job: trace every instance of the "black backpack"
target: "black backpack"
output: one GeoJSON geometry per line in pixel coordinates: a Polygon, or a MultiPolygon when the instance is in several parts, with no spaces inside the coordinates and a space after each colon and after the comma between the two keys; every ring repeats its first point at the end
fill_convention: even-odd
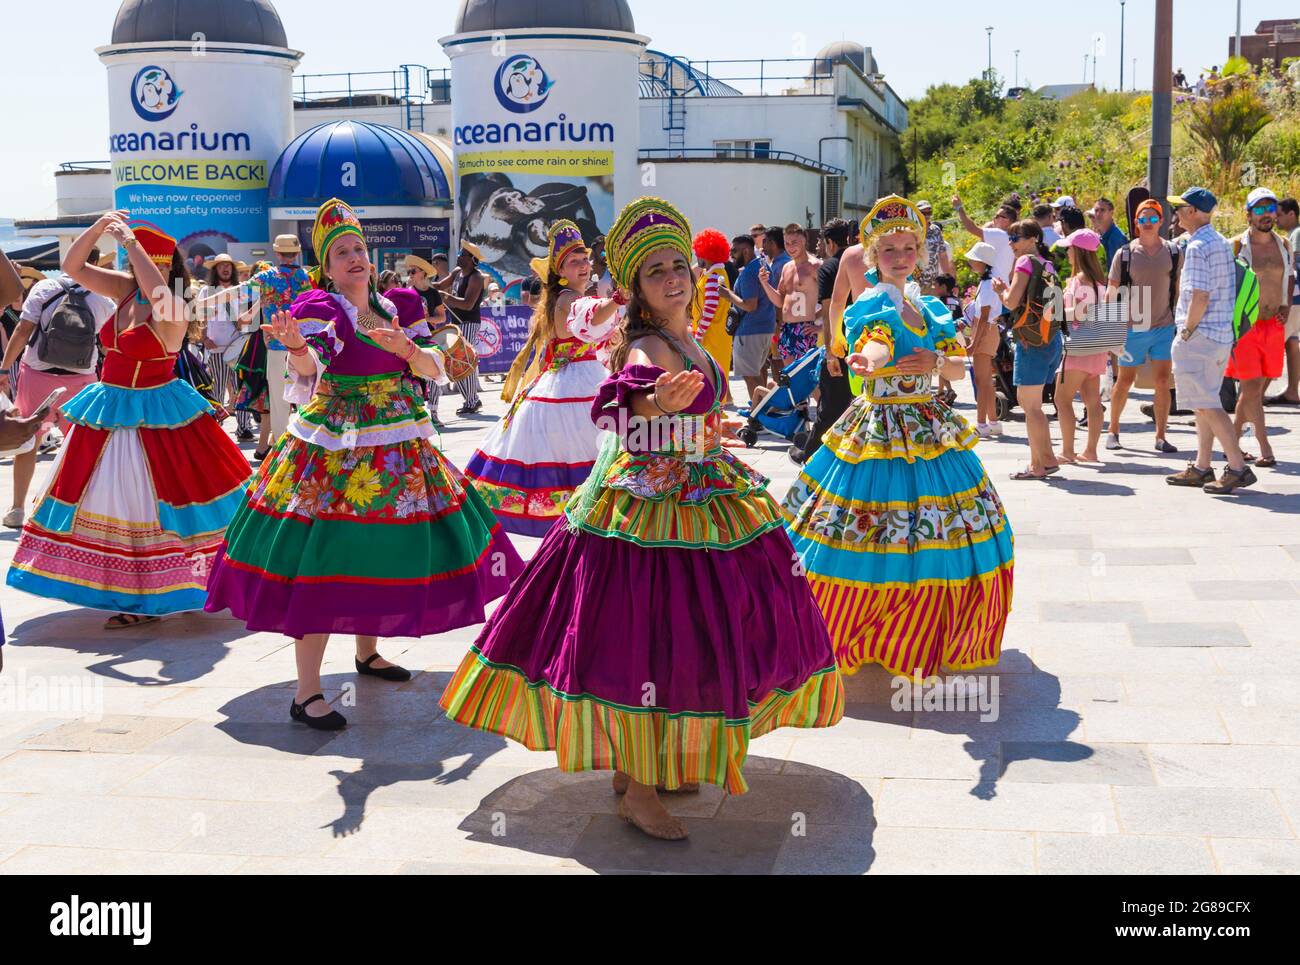
{"type": "Polygon", "coordinates": [[[41,320],[36,333],[34,345],[36,359],[54,368],[86,370],[92,367],[95,359],[97,331],[96,319],[88,301],[90,292],[66,279],[59,279],[61,291],[44,302],[40,309],[41,320]],[[50,305],[61,299],[60,304],[46,318],[46,311],[50,305]]]}

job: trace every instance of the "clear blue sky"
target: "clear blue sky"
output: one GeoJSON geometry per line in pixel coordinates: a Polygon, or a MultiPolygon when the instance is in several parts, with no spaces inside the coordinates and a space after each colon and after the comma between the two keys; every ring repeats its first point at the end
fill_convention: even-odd
{"type": "MultiPolygon", "coordinates": [[[[1091,0],[1085,3],[1000,2],[978,5],[966,0],[919,0],[905,4],[847,3],[842,0],[653,0],[630,0],[639,31],[651,37],[654,48],[696,59],[812,57],[827,42],[848,38],[870,46],[889,83],[904,98],[921,95],[930,83],[966,81],[986,68],[986,26],[993,26],[993,63],[1010,82],[1014,69],[1013,50],[1020,49],[1019,68],[1022,84],[1074,83],[1083,80],[1084,58],[1097,36],[1103,39],[1097,63],[1097,83],[1110,89],[1119,86],[1120,0],[1091,0]]],[[[117,4],[112,0],[55,0],[42,7],[39,35],[11,28],[1,63],[7,132],[0,190],[0,217],[40,217],[55,214],[53,172],[62,161],[106,158],[107,112],[104,69],[92,49],[108,41],[117,4]]],[[[286,26],[291,45],[306,52],[302,72],[389,70],[403,63],[446,64],[436,39],[450,31],[454,0],[364,0],[343,25],[330,14],[340,6],[323,0],[273,0],[286,26]]],[[[1176,0],[1173,60],[1190,74],[1224,61],[1236,18],[1234,0],[1176,0]]],[[[1150,87],[1154,0],[1127,0],[1126,87],[1135,56],[1140,86],[1150,87]]],[[[1243,32],[1251,33],[1259,20],[1300,15],[1299,0],[1243,0],[1243,32]]]]}

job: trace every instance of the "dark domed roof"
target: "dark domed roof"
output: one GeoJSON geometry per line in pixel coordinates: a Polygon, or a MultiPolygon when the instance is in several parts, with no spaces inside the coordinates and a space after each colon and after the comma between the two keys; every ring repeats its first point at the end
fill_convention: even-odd
{"type": "Polygon", "coordinates": [[[596,29],[634,33],[635,27],[631,11],[626,0],[462,0],[453,29],[455,33],[517,28],[550,27],[596,29]]]}
{"type": "Polygon", "coordinates": [[[423,205],[451,197],[450,177],[427,144],[403,129],[367,122],[342,120],[321,124],[298,135],[279,156],[269,178],[269,203],[274,206],[315,206],[334,196],[354,205],[423,205]],[[355,183],[342,187],[339,174],[348,163],[354,165],[355,183]]]}
{"type": "Polygon", "coordinates": [[[254,44],[287,48],[287,37],[279,16],[269,0],[123,0],[114,24],[111,43],[115,44],[174,41],[192,42],[195,34],[202,34],[208,42],[254,44]]]}
{"type": "Polygon", "coordinates": [[[824,75],[829,73],[832,65],[840,61],[848,61],[858,68],[861,73],[868,75],[878,72],[876,62],[869,48],[853,41],[838,41],[826,45],[816,55],[816,63],[814,67],[817,73],[824,75]]]}

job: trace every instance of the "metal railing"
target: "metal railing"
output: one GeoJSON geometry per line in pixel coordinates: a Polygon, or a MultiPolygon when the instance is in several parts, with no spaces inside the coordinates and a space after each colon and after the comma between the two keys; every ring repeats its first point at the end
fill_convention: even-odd
{"type": "Polygon", "coordinates": [[[671,148],[642,148],[638,150],[639,158],[648,160],[661,159],[686,159],[699,158],[717,160],[773,160],[794,162],[818,171],[824,174],[841,175],[845,173],[844,169],[788,151],[757,148],[671,148]]]}
{"type": "Polygon", "coordinates": [[[79,161],[61,162],[60,167],[61,171],[68,172],[91,171],[96,172],[105,172],[111,170],[111,161],[107,160],[99,160],[95,161],[79,161]]]}
{"type": "Polygon", "coordinates": [[[422,104],[447,103],[450,99],[450,68],[429,68],[422,65],[403,65],[395,70],[381,71],[299,74],[294,76],[294,98],[297,106],[309,109],[321,102],[345,106],[367,106],[379,98],[389,98],[392,104],[422,104]]]}

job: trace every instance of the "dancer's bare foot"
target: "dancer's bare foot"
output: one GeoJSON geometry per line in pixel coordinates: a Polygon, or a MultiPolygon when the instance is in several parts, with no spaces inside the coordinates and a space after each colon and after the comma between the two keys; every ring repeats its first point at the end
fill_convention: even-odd
{"type": "Polygon", "coordinates": [[[1075,464],[1078,458],[1075,453],[1061,452],[1056,455],[1058,463],[1075,464]]]}
{"type": "Polygon", "coordinates": [[[620,800],[618,810],[619,816],[651,837],[663,840],[684,840],[689,834],[683,822],[669,813],[660,800],[654,788],[630,781],[626,792],[620,800]]]}
{"type": "Polygon", "coordinates": [[[1086,450],[1077,457],[1079,462],[1090,463],[1098,463],[1101,461],[1098,456],[1097,452],[1094,450],[1086,450]]]}
{"type": "MultiPolygon", "coordinates": [[[[676,788],[670,789],[661,784],[656,786],[656,791],[660,793],[679,794],[691,794],[699,792],[700,784],[692,782],[693,783],[683,783],[676,788]]],[[[624,772],[616,771],[612,779],[612,788],[615,793],[621,795],[626,793],[630,782],[630,777],[624,772]]]]}

